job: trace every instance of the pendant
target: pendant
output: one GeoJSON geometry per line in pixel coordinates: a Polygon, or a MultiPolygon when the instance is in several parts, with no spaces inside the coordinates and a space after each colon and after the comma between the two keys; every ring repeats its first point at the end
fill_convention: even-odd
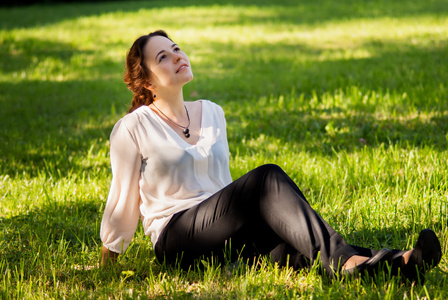
{"type": "Polygon", "coordinates": [[[189,138],[190,136],[189,129],[187,128],[186,127],[183,131],[184,135],[185,133],[186,138],[189,138]]]}

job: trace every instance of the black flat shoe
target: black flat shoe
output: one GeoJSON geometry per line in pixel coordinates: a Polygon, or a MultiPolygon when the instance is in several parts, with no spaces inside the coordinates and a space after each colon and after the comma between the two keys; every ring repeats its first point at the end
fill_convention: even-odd
{"type": "Polygon", "coordinates": [[[423,284],[425,280],[425,273],[437,266],[441,259],[442,255],[441,246],[439,240],[434,232],[430,229],[423,229],[420,233],[415,247],[407,264],[402,263],[401,270],[401,275],[408,280],[412,282],[419,282],[423,284]]]}
{"type": "Polygon", "coordinates": [[[365,275],[369,276],[373,276],[378,273],[387,270],[387,265],[391,265],[393,254],[389,249],[382,249],[377,253],[373,256],[361,264],[353,268],[349,269],[343,270],[342,274],[347,277],[357,278],[365,275]]]}

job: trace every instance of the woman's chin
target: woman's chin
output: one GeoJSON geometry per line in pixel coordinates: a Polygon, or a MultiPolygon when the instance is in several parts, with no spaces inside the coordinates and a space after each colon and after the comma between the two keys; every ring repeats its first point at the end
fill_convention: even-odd
{"type": "Polygon", "coordinates": [[[189,76],[186,77],[186,80],[184,84],[186,84],[193,80],[194,79],[194,75],[190,72],[189,76]]]}

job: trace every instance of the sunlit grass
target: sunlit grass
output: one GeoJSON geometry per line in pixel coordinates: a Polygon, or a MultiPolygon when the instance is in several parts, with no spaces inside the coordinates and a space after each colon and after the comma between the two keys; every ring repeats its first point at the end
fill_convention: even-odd
{"type": "Polygon", "coordinates": [[[99,246],[99,225],[110,182],[109,145],[108,138],[113,125],[126,111],[132,97],[122,82],[123,64],[127,49],[137,36],[162,27],[189,54],[196,80],[186,86],[185,95],[188,100],[203,98],[214,100],[224,108],[227,118],[232,177],[236,178],[262,163],[278,163],[298,183],[313,206],[351,243],[367,247],[411,248],[420,229],[432,227],[441,238],[443,250],[447,250],[448,156],[448,97],[446,76],[448,72],[448,22],[446,1],[321,1],[309,3],[292,1],[237,1],[220,4],[210,0],[199,3],[168,1],[123,2],[0,8],[0,173],[0,297],[5,298],[86,298],[136,298],[141,297],[198,298],[446,298],[446,259],[430,274],[424,287],[404,285],[399,280],[331,281],[320,277],[316,268],[297,272],[279,268],[263,259],[253,267],[241,265],[231,271],[226,266],[204,265],[189,272],[166,268],[155,261],[152,245],[139,227],[132,245],[114,270],[87,269],[97,263],[99,246]]]}

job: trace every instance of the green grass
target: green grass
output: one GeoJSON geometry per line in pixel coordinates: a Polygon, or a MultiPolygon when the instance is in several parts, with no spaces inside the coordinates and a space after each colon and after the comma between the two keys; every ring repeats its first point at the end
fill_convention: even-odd
{"type": "Polygon", "coordinates": [[[100,249],[99,226],[111,178],[108,151],[108,138],[113,125],[127,110],[132,96],[121,80],[125,53],[137,36],[159,28],[165,29],[190,56],[196,79],[185,87],[186,100],[204,98],[218,102],[226,111],[231,158],[231,171],[234,179],[262,163],[276,163],[283,167],[301,188],[315,209],[351,243],[367,247],[412,248],[420,229],[433,228],[441,239],[443,251],[447,250],[448,180],[448,4],[444,1],[287,1],[202,1],[120,2],[0,8],[0,298],[244,298],[288,298],[443,299],[448,297],[447,264],[445,255],[440,265],[428,274],[426,284],[413,286],[402,284],[400,279],[377,278],[373,280],[331,281],[318,275],[317,269],[297,271],[281,269],[262,257],[254,266],[227,267],[200,262],[189,272],[168,268],[156,262],[150,241],[139,227],[132,244],[115,268],[87,268],[97,263],[100,249]]]}

